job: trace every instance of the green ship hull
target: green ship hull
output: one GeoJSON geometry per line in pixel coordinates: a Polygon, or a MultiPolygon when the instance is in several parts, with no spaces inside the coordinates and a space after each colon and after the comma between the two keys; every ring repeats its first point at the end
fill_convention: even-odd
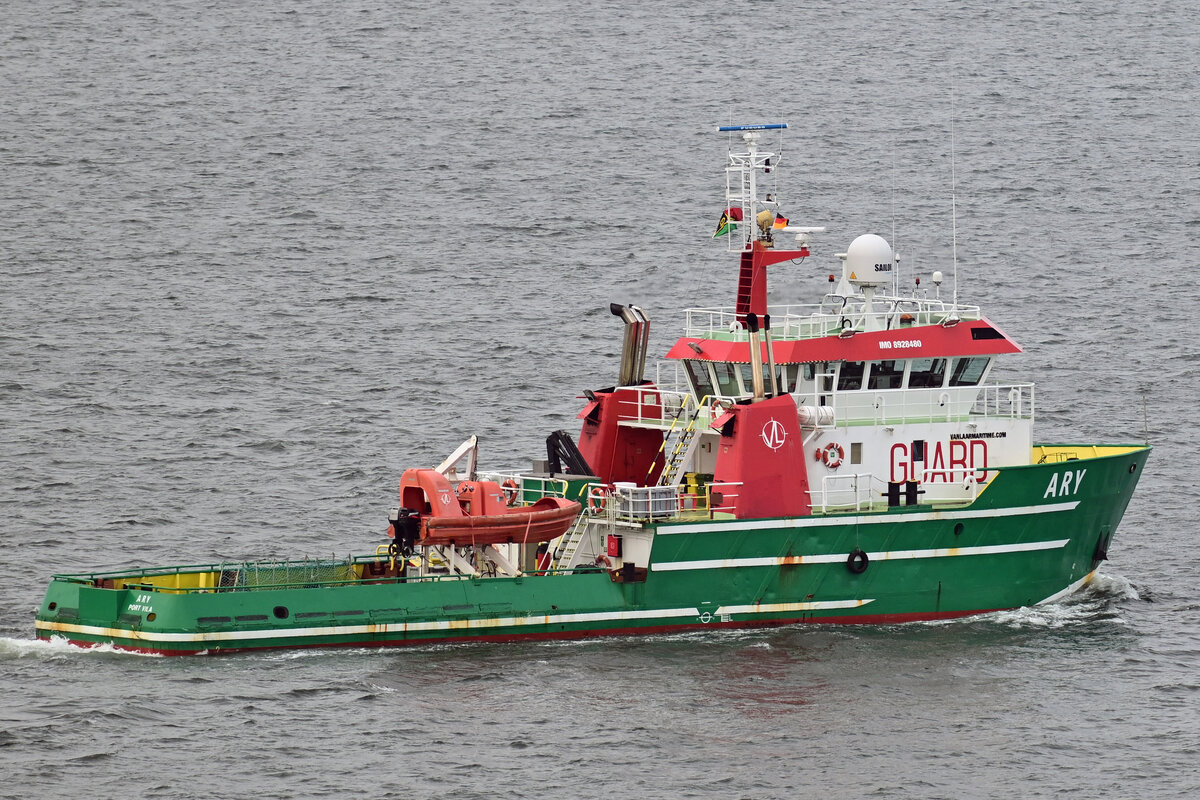
{"type": "Polygon", "coordinates": [[[163,654],[215,653],[278,647],[395,646],[444,641],[566,638],[807,623],[874,624],[952,618],[1052,601],[1087,583],[1104,559],[1151,449],[1144,445],[1034,445],[1034,385],[988,383],[995,362],[1022,349],[975,306],[941,298],[941,272],[928,276],[934,291],[901,285],[891,244],[874,233],[851,240],[819,304],[768,305],[767,271],[805,262],[820,228],[790,224],[777,188],[781,152],[759,149],[787,123],[721,126],[728,140],[724,202],[717,236],[737,264],[737,297],[732,307],[687,309],[683,332],[649,380],[646,371],[650,318],[640,306],[611,304],[608,310],[625,325],[616,384],[585,391],[577,442],[561,429],[546,437],[546,458],[520,474],[479,473],[476,436],[467,440],[436,468],[410,467],[401,474],[386,547],[341,561],[252,563],[126,570],[114,573],[54,576],[35,622],[37,636],[163,654]]]}
{"type": "Polygon", "coordinates": [[[890,623],[958,617],[1046,602],[1073,591],[1091,578],[1106,553],[1150,451],[1149,446],[1053,446],[1057,452],[1091,450],[1095,455],[999,469],[973,502],[954,508],[919,504],[863,513],[831,513],[772,519],[715,518],[712,514],[641,525],[637,532],[651,542],[648,564],[537,571],[513,577],[465,576],[379,577],[387,558],[368,554],[336,564],[222,565],[127,570],[117,573],[54,576],[36,619],[37,637],[161,654],[219,653],[267,648],[340,646],[389,647],[442,641],[548,639],[806,623],[890,623]]]}

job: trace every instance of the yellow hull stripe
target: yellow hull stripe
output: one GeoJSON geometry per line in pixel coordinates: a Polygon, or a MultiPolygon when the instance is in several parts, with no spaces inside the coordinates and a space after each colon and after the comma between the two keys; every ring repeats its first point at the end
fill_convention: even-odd
{"type": "MultiPolygon", "coordinates": [[[[265,639],[278,639],[434,632],[474,631],[499,628],[599,622],[615,622],[694,617],[701,621],[703,616],[698,608],[678,608],[513,617],[440,620],[417,622],[259,630],[215,631],[190,633],[147,631],[37,620],[36,627],[41,631],[66,635],[78,634],[116,639],[161,643],[180,642],[209,642],[218,643],[265,639]]],[[[733,607],[716,613],[771,613],[860,607],[873,599],[733,607]]]]}

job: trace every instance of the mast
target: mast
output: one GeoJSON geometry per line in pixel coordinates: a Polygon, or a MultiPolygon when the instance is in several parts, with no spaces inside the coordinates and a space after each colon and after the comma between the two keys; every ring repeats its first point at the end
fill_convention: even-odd
{"type": "Polygon", "coordinates": [[[759,175],[768,175],[779,163],[779,153],[759,151],[758,144],[763,131],[776,130],[781,132],[788,127],[785,122],[752,125],[730,125],[717,128],[718,132],[730,134],[730,147],[726,169],[726,194],[725,213],[737,223],[724,226],[717,234],[726,236],[728,250],[740,252],[740,265],[735,317],[744,326],[748,324],[747,316],[753,314],[760,318],[768,315],[766,267],[772,264],[805,257],[811,254],[805,245],[807,234],[819,229],[784,227],[774,228],[779,203],[777,194],[760,189],[759,175]],[[775,249],[775,232],[796,234],[801,247],[794,250],[775,249]],[[739,134],[744,145],[744,150],[735,151],[733,134],[739,134]]]}

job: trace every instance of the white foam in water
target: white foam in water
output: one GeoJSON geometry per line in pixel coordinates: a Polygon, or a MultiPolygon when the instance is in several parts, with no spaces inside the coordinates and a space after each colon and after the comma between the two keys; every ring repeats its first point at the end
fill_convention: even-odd
{"type": "Polygon", "coordinates": [[[1126,578],[1118,575],[1107,575],[1097,573],[1091,582],[1070,595],[1050,603],[951,619],[926,621],[918,624],[934,626],[950,626],[965,623],[988,622],[1004,624],[1010,627],[1057,628],[1100,621],[1123,625],[1124,621],[1111,606],[1120,601],[1141,599],[1136,589],[1126,578]]]}
{"type": "Polygon", "coordinates": [[[998,612],[987,617],[1012,627],[1060,628],[1077,624],[1087,624],[1099,621],[1122,625],[1126,623],[1112,606],[1119,601],[1140,599],[1137,592],[1129,581],[1123,577],[1097,574],[1089,584],[1070,595],[1054,602],[1036,606],[998,612]]]}
{"type": "Polygon", "coordinates": [[[107,643],[89,647],[84,647],[72,644],[64,637],[54,636],[49,641],[37,639],[20,639],[0,637],[0,658],[48,657],[69,656],[73,657],[99,654],[157,658],[163,657],[157,654],[120,650],[107,643]]]}

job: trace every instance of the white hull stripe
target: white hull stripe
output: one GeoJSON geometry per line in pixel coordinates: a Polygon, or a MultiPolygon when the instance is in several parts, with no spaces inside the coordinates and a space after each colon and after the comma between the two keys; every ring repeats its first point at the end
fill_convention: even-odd
{"type": "MultiPolygon", "coordinates": [[[[716,569],[814,564],[845,563],[849,557],[849,553],[796,556],[720,559],[670,562],[658,562],[651,565],[651,569],[656,572],[685,570],[716,569]]],[[[1064,547],[1071,540],[1063,539],[1028,543],[970,547],[870,552],[866,554],[870,561],[878,561],[984,555],[1057,549],[1064,547]]]]}
{"type": "Polygon", "coordinates": [[[892,523],[907,524],[915,522],[1020,516],[1060,512],[1074,510],[1080,501],[992,509],[919,512],[908,514],[892,514],[852,515],[828,517],[813,516],[784,519],[691,523],[659,526],[656,530],[657,535],[691,534],[715,532],[725,532],[842,526],[855,526],[892,523]]]}
{"type": "MultiPolygon", "coordinates": [[[[263,639],[281,639],[440,631],[482,631],[488,629],[537,625],[629,621],[693,617],[702,622],[707,622],[698,608],[677,608],[497,618],[483,618],[418,622],[260,630],[220,631],[186,633],[143,631],[68,623],[36,621],[38,630],[63,634],[73,633],[119,639],[161,643],[182,642],[232,642],[263,639]]],[[[749,613],[776,613],[790,611],[826,610],[860,607],[874,600],[854,600],[736,606],[718,609],[716,614],[749,613]]]]}

